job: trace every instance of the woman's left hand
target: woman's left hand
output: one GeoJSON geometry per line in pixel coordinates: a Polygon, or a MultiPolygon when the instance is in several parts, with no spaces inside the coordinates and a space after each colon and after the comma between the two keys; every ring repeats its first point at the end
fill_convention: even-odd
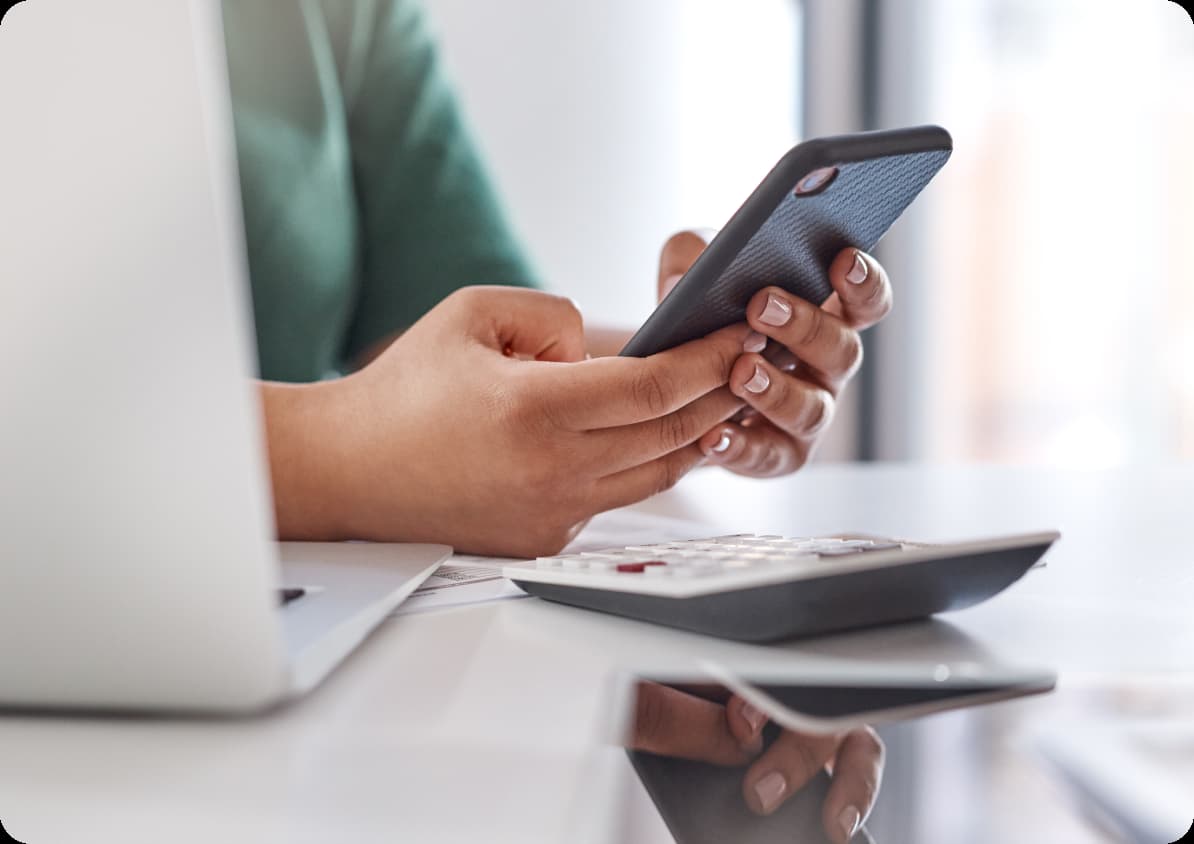
{"type": "MultiPolygon", "coordinates": [[[[862,363],[863,349],[859,331],[880,321],[892,308],[892,290],[886,273],[875,259],[854,248],[839,252],[828,271],[835,293],[819,308],[774,285],[758,292],[747,305],[747,321],[753,330],[731,372],[729,388],[747,404],[747,409],[737,420],[720,424],[706,433],[698,443],[710,463],[721,465],[741,475],[771,477],[794,472],[806,463],[833,418],[837,397],[862,363]]],[[[708,244],[704,235],[690,230],[670,237],[661,255],[659,281],[661,300],[708,244]]]]}

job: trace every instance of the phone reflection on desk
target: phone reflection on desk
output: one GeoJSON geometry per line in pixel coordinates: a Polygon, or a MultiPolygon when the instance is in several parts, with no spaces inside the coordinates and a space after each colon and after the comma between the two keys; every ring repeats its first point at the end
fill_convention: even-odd
{"type": "Polygon", "coordinates": [[[884,765],[884,745],[872,728],[859,727],[837,734],[813,734],[781,729],[747,701],[721,686],[667,684],[641,680],[635,687],[633,713],[626,742],[632,765],[678,844],[805,842],[820,844],[873,841],[863,825],[877,797],[884,765]]]}
{"type": "MultiPolygon", "coordinates": [[[[1061,841],[1096,844],[1176,840],[1190,827],[1194,737],[1194,678],[1075,676],[1046,693],[1041,685],[1018,685],[1019,699],[993,702],[970,696],[953,709],[895,721],[866,704],[874,690],[859,687],[855,696],[832,695],[836,707],[858,704],[883,738],[880,743],[869,726],[838,733],[785,731],[761,718],[749,703],[766,701],[748,692],[751,687],[789,705],[819,699],[825,706],[804,706],[805,712],[828,709],[827,688],[806,665],[781,686],[756,670],[752,684],[727,683],[726,687],[684,683],[662,673],[649,682],[637,677],[621,689],[633,699],[623,741],[638,776],[672,836],[680,844],[844,841],[849,805],[858,804],[860,825],[852,840],[928,844],[955,844],[959,841],[1061,841]],[[783,783],[768,776],[781,771],[783,783]]],[[[652,834],[646,821],[626,827],[636,834],[618,839],[639,844],[659,841],[658,819],[652,834]]],[[[793,724],[779,708],[768,708],[771,718],[793,724]]]]}

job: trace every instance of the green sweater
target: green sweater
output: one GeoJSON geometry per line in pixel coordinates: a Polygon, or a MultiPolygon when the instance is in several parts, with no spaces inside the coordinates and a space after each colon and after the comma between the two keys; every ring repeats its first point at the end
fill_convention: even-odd
{"type": "Polygon", "coordinates": [[[455,288],[480,282],[532,286],[532,274],[508,228],[460,116],[420,11],[409,0],[225,0],[225,23],[261,376],[270,380],[309,381],[352,368],[354,360],[373,344],[406,328],[455,288]]]}

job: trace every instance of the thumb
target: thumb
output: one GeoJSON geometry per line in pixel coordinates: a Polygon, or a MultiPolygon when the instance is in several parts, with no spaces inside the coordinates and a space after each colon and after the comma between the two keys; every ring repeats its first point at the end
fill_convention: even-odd
{"type": "Polygon", "coordinates": [[[728,726],[724,706],[657,683],[643,682],[638,684],[636,693],[635,718],[629,741],[630,748],[665,756],[701,761],[722,765],[744,765],[753,755],[734,735],[728,726]]]}
{"type": "Polygon", "coordinates": [[[661,251],[657,284],[658,299],[662,300],[688,270],[704,250],[717,232],[711,229],[692,229],[679,232],[668,238],[661,251]]]}
{"type": "Polygon", "coordinates": [[[573,362],[585,360],[586,354],[583,319],[578,307],[571,299],[531,289],[493,286],[477,286],[463,289],[456,294],[460,299],[473,337],[491,348],[508,356],[544,361],[573,362]]]}

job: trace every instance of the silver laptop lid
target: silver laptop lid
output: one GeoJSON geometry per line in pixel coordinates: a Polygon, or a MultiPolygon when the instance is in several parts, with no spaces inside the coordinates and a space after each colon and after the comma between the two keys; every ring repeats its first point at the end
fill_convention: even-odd
{"type": "Polygon", "coordinates": [[[254,360],[224,49],[217,1],[63,0],[19,4],[0,25],[0,106],[4,128],[0,157],[0,403],[0,704],[244,708],[276,697],[284,684],[282,650],[273,607],[277,576],[258,405],[250,379],[254,360]]]}

